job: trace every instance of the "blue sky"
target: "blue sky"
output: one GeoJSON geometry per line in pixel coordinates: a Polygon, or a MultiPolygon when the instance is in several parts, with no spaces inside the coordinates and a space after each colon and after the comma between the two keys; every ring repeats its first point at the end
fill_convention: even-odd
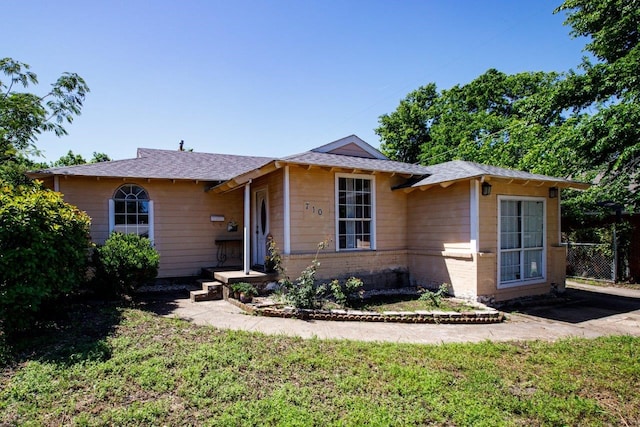
{"type": "Polygon", "coordinates": [[[4,17],[0,32],[0,55],[30,64],[41,83],[32,90],[41,95],[62,72],[72,71],[84,77],[91,89],[82,114],[68,127],[68,136],[41,135],[37,143],[49,162],[72,150],[88,159],[94,151],[107,153],[114,159],[134,157],[137,147],[176,149],[180,140],[196,151],[269,156],[295,154],[354,133],[378,148],[380,141],[374,131],[382,114],[392,112],[408,92],[432,81],[441,89],[468,82],[492,67],[507,73],[527,71],[566,71],[580,64],[585,39],[571,39],[562,14],[552,15],[560,1],[539,0],[305,1],[216,1],[140,1],[57,1],[5,0],[0,9],[4,17]]]}

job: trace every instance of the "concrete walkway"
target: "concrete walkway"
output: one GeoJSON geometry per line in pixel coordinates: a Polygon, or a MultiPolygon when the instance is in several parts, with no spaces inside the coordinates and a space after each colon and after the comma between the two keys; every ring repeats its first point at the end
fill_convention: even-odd
{"type": "Polygon", "coordinates": [[[192,303],[188,298],[162,299],[150,300],[146,302],[148,309],[164,316],[181,318],[195,323],[225,329],[242,330],[267,334],[280,334],[305,338],[334,339],[344,339],[366,341],[435,344],[454,342],[506,341],[521,340],[544,340],[551,341],[566,337],[578,337],[593,338],[606,335],[631,335],[640,336],[640,290],[600,287],[585,285],[569,284],[567,290],[567,302],[550,306],[520,307],[517,312],[507,312],[508,321],[498,324],[481,325],[467,324],[418,324],[310,321],[251,316],[224,300],[192,303]]]}

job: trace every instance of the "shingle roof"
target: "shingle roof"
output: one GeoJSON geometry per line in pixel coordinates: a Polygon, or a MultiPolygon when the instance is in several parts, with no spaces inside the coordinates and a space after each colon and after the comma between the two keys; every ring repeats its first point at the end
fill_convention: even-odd
{"type": "Polygon", "coordinates": [[[138,158],[128,159],[65,167],[58,167],[37,171],[32,176],[61,175],[140,178],[197,180],[208,181],[224,181],[267,164],[275,159],[265,157],[245,156],[191,152],[187,151],[148,149],[138,149],[138,158]]]}
{"type": "Polygon", "coordinates": [[[285,162],[328,167],[339,167],[343,168],[406,174],[415,175],[424,175],[428,173],[428,168],[424,166],[388,160],[346,156],[337,154],[323,153],[312,151],[306,152],[283,158],[285,162]]]}
{"type": "Polygon", "coordinates": [[[574,185],[585,186],[585,184],[577,183],[571,180],[532,173],[471,162],[459,160],[455,160],[427,167],[428,176],[412,184],[411,187],[418,187],[454,181],[463,180],[485,176],[499,178],[551,182],[561,184],[561,183],[574,185]]]}
{"type": "Polygon", "coordinates": [[[424,166],[388,160],[330,153],[313,150],[279,159],[262,157],[177,151],[140,148],[136,158],[91,164],[52,168],[30,173],[34,177],[43,177],[51,175],[64,175],[110,177],[195,180],[224,182],[253,171],[259,174],[268,173],[269,168],[262,168],[270,164],[277,165],[278,161],[291,164],[310,165],[341,168],[356,170],[406,174],[416,178],[400,187],[418,187],[435,185],[447,182],[487,177],[538,181],[542,181],[579,188],[585,188],[589,185],[564,179],[465,161],[457,160],[430,166],[424,166]]]}

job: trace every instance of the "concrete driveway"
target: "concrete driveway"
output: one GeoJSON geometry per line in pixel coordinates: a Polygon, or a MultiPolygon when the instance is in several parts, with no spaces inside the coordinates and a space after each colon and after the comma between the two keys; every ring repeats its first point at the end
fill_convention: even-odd
{"type": "Polygon", "coordinates": [[[640,290],[598,287],[586,285],[568,284],[565,301],[551,305],[517,306],[506,312],[508,320],[499,324],[480,325],[470,324],[417,324],[311,321],[251,316],[224,300],[192,303],[187,297],[147,297],[142,300],[142,306],[162,316],[181,318],[195,323],[225,329],[242,330],[267,334],[280,334],[305,338],[334,339],[345,339],[367,341],[434,344],[453,342],[508,341],[521,340],[544,340],[551,341],[566,337],[579,337],[592,338],[608,335],[631,335],[640,336],[640,290]]]}

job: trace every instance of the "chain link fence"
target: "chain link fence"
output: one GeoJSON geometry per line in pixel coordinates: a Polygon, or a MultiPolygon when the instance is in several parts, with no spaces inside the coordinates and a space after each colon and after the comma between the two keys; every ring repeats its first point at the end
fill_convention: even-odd
{"type": "Polygon", "coordinates": [[[616,261],[615,252],[610,244],[586,243],[564,243],[567,247],[567,276],[593,279],[597,280],[616,281],[616,261]]]}

